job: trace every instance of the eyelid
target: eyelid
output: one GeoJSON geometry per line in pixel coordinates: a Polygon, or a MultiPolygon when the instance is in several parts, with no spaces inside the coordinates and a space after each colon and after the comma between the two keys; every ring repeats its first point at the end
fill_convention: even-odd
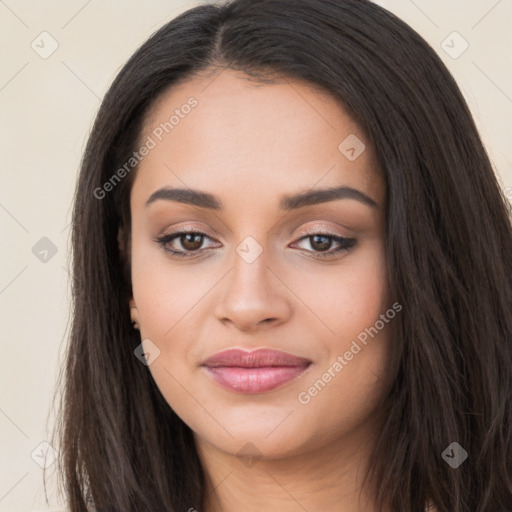
{"type": "Polygon", "coordinates": [[[180,224],[178,225],[168,226],[162,230],[158,235],[159,237],[164,236],[171,235],[176,233],[187,232],[200,232],[206,234],[206,231],[209,231],[215,234],[215,236],[220,236],[213,228],[200,226],[192,224],[180,224]]]}
{"type": "Polygon", "coordinates": [[[202,236],[203,238],[212,240],[212,241],[220,243],[216,240],[214,236],[210,235],[206,232],[208,230],[198,229],[197,227],[187,226],[181,226],[173,230],[167,232],[167,231],[158,236],[153,239],[156,240],[160,240],[163,238],[169,238],[174,237],[174,239],[178,239],[181,235],[188,234],[196,234],[202,236]]]}
{"type": "MultiPolygon", "coordinates": [[[[336,259],[352,249],[358,242],[356,238],[339,235],[317,226],[315,229],[304,232],[291,244],[288,247],[299,244],[303,241],[316,235],[321,235],[332,240],[340,246],[337,250],[318,251],[305,250],[312,259],[330,261],[328,260],[336,259]]],[[[163,251],[169,254],[174,258],[186,260],[193,260],[204,256],[213,251],[216,247],[209,247],[196,250],[174,250],[166,247],[172,240],[179,239],[182,234],[193,234],[213,240],[207,233],[185,227],[181,227],[170,233],[154,238],[153,241],[160,245],[163,251]]]]}
{"type": "MultiPolygon", "coordinates": [[[[340,233],[331,228],[324,226],[314,225],[313,227],[301,229],[300,232],[294,236],[302,238],[309,235],[321,234],[331,236],[337,236],[343,238],[350,238],[354,237],[354,233],[340,233]]],[[[221,237],[216,231],[212,229],[214,235],[209,235],[206,231],[208,230],[192,225],[181,225],[169,231],[165,230],[156,238],[161,238],[165,236],[170,236],[176,234],[195,232],[211,239],[215,236],[221,237]]]]}
{"type": "Polygon", "coordinates": [[[300,233],[295,236],[306,236],[310,235],[321,234],[331,236],[337,236],[343,238],[351,238],[355,237],[355,233],[352,232],[346,228],[345,229],[348,233],[339,232],[334,228],[325,226],[315,225],[309,228],[306,227],[300,230],[300,233]]]}

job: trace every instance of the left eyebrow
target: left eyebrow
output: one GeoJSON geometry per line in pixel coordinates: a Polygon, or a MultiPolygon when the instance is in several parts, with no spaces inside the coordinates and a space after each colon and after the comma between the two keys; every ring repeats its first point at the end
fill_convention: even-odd
{"type": "Polygon", "coordinates": [[[378,208],[378,204],[368,195],[357,189],[345,186],[313,190],[291,196],[287,196],[281,201],[280,205],[281,209],[288,210],[297,209],[303,207],[341,199],[353,199],[373,208],[378,208]]]}
{"type": "MultiPolygon", "coordinates": [[[[280,203],[280,208],[284,210],[291,210],[340,199],[353,199],[373,208],[378,208],[378,204],[368,195],[357,189],[345,186],[340,187],[312,190],[289,196],[285,196],[280,203]]],[[[222,201],[212,194],[196,190],[164,187],[154,192],[145,203],[146,207],[158,200],[163,200],[174,201],[214,210],[222,210],[223,206],[222,201]]]]}

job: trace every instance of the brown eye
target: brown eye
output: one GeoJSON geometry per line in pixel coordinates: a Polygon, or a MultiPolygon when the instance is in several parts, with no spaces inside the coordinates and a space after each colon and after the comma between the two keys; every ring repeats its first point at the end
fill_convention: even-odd
{"type": "Polygon", "coordinates": [[[302,243],[307,240],[311,249],[306,249],[307,251],[312,253],[313,257],[318,258],[325,258],[338,256],[352,248],[357,243],[357,239],[342,237],[337,235],[325,233],[314,233],[302,237],[296,244],[302,243]],[[328,250],[332,248],[333,244],[337,244],[339,247],[334,250],[328,250]]]}
{"type": "Polygon", "coordinates": [[[182,246],[185,250],[190,251],[194,251],[200,248],[203,242],[203,238],[204,238],[202,234],[194,233],[188,233],[179,235],[179,239],[182,246]]]}
{"type": "Polygon", "coordinates": [[[325,251],[329,249],[332,244],[332,240],[330,237],[323,235],[314,235],[310,237],[311,242],[311,247],[315,250],[321,251],[325,251]]]}
{"type": "Polygon", "coordinates": [[[185,257],[193,257],[198,256],[208,250],[210,248],[203,248],[202,246],[206,239],[213,240],[209,236],[202,232],[188,231],[180,231],[154,239],[163,249],[166,252],[174,256],[185,257]],[[179,244],[175,242],[179,240],[179,244]]]}

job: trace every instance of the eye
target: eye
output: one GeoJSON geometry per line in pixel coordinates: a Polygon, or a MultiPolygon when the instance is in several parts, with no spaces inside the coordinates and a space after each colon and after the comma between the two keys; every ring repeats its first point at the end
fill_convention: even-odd
{"type": "Polygon", "coordinates": [[[316,232],[302,237],[295,244],[305,241],[308,241],[309,246],[313,249],[305,249],[313,253],[314,258],[327,258],[339,255],[341,253],[347,251],[357,243],[357,239],[344,237],[338,235],[326,233],[316,232]],[[331,250],[333,243],[339,245],[335,250],[331,250]]]}
{"type": "Polygon", "coordinates": [[[183,231],[177,231],[172,234],[162,236],[154,239],[162,248],[166,252],[174,256],[183,257],[195,257],[205,251],[205,249],[201,247],[206,238],[212,240],[209,236],[204,233],[197,231],[183,231]],[[176,245],[181,246],[181,249],[176,247],[176,245]]]}
{"type": "MultiPolygon", "coordinates": [[[[206,249],[202,247],[205,240],[214,240],[206,234],[202,232],[190,230],[181,230],[164,236],[155,238],[154,241],[160,245],[165,252],[178,257],[193,258],[210,251],[211,247],[206,249]]],[[[357,243],[357,239],[339,236],[334,234],[315,232],[302,237],[290,247],[299,244],[307,240],[311,249],[304,249],[309,252],[313,253],[313,257],[318,259],[336,256],[345,251],[347,251],[357,243]],[[330,250],[335,243],[339,246],[334,250],[330,250]]]]}

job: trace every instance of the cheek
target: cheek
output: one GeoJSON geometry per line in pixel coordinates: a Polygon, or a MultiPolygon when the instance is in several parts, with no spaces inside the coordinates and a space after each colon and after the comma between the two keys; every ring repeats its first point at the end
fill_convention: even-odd
{"type": "Polygon", "coordinates": [[[345,341],[353,339],[366,328],[373,325],[380,315],[388,309],[388,290],[384,250],[382,243],[376,241],[347,258],[337,266],[326,266],[314,273],[304,272],[295,278],[292,288],[302,300],[311,314],[311,321],[317,322],[319,328],[318,333],[327,340],[332,350],[342,349],[345,341]]]}
{"type": "MultiPolygon", "coordinates": [[[[333,362],[323,367],[305,383],[300,393],[300,404],[295,409],[297,416],[301,418],[302,429],[312,432],[322,433],[324,440],[333,441],[341,435],[360,432],[364,428],[374,424],[376,407],[384,400],[387,387],[386,373],[389,349],[389,339],[383,331],[364,347],[360,345],[362,350],[349,361],[344,357],[343,369],[338,371],[333,362]]],[[[339,352],[343,358],[345,352],[339,352]]]]}
{"type": "Polygon", "coordinates": [[[201,411],[202,393],[192,387],[197,376],[190,352],[191,340],[200,339],[200,321],[196,315],[209,291],[218,279],[212,272],[198,271],[190,266],[173,263],[153,249],[141,246],[139,252],[135,247],[132,254],[132,276],[133,290],[140,321],[140,333],[142,341],[148,339],[158,347],[159,354],[148,368],[156,384],[167,402],[183,421],[193,429],[201,429],[201,411]]]}
{"type": "Polygon", "coordinates": [[[322,329],[318,329],[318,345],[321,355],[315,370],[301,386],[302,397],[299,401],[306,410],[305,415],[309,418],[315,418],[342,429],[363,420],[381,399],[391,350],[391,328],[395,312],[385,315],[390,308],[384,249],[382,244],[376,241],[370,250],[362,251],[335,274],[332,270],[324,275],[308,276],[297,285],[298,294],[307,298],[307,303],[322,329]]]}
{"type": "Polygon", "coordinates": [[[133,293],[137,306],[141,327],[141,335],[146,338],[162,340],[171,339],[176,326],[193,311],[195,305],[199,304],[218,279],[215,274],[203,267],[199,268],[189,264],[182,264],[178,261],[171,261],[167,255],[158,246],[151,247],[151,243],[134,244],[132,255],[132,275],[133,293]]]}
{"type": "Polygon", "coordinates": [[[327,331],[321,338],[325,352],[312,373],[301,385],[297,399],[300,405],[295,410],[302,419],[302,425],[305,430],[324,433],[324,439],[333,439],[341,433],[359,430],[373,415],[374,410],[384,398],[388,383],[388,369],[392,346],[392,325],[396,316],[386,297],[386,281],[382,272],[366,273],[353,273],[345,282],[345,286],[336,293],[322,297],[318,303],[320,313],[334,334],[327,331]],[[383,322],[381,314],[387,321],[383,322]]]}

